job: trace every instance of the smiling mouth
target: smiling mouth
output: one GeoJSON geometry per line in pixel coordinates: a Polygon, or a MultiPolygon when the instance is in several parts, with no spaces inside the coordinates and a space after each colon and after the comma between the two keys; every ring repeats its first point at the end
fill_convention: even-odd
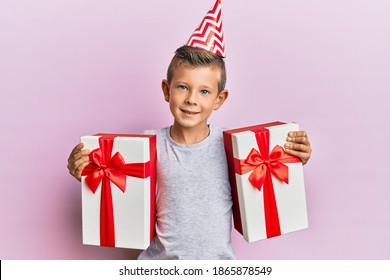
{"type": "Polygon", "coordinates": [[[184,113],[190,115],[195,115],[200,113],[198,112],[194,112],[181,109],[180,110],[184,113]]]}

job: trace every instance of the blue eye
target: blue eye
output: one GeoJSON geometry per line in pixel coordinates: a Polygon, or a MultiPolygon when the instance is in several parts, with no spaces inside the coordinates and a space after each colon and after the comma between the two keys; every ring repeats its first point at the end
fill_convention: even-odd
{"type": "Polygon", "coordinates": [[[179,90],[187,90],[188,88],[187,87],[183,85],[180,85],[178,86],[179,90]]]}
{"type": "Polygon", "coordinates": [[[210,92],[207,90],[201,90],[201,94],[208,94],[210,92]]]}

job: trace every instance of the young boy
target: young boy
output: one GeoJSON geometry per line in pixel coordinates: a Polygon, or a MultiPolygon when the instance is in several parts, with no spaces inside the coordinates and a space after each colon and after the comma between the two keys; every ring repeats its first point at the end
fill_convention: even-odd
{"type": "MultiPolygon", "coordinates": [[[[168,68],[167,79],[161,82],[165,100],[168,102],[174,121],[172,125],[156,131],[148,131],[144,133],[157,135],[157,181],[156,204],[156,235],[147,249],[140,254],[139,259],[235,259],[230,240],[232,213],[232,198],[222,134],[222,129],[208,124],[208,119],[214,110],[218,110],[224,103],[228,96],[228,91],[225,87],[226,79],[225,63],[222,57],[210,51],[198,47],[184,46],[177,50],[168,68]]],[[[304,131],[289,133],[285,147],[288,152],[301,158],[305,165],[311,154],[310,144],[304,131]]],[[[71,174],[80,181],[82,169],[89,163],[88,150],[82,150],[83,145],[79,144],[72,151],[68,160],[68,169],[71,174]]]]}

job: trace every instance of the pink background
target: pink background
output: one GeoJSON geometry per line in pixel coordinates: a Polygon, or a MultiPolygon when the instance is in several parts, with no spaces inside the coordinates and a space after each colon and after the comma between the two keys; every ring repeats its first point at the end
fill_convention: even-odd
{"type": "MultiPolygon", "coordinates": [[[[160,89],[160,83],[175,49],[185,42],[212,4],[213,0],[190,1],[168,0],[163,1],[43,0],[30,1],[2,0],[0,4],[0,103],[1,153],[0,174],[0,259],[133,259],[141,251],[81,245],[80,184],[69,175],[66,167],[68,155],[80,136],[98,132],[134,133],[171,124],[172,119],[160,89]]],[[[238,259],[390,259],[390,215],[389,150],[386,143],[390,140],[390,30],[390,1],[327,0],[225,1],[222,6],[226,41],[229,99],[222,108],[213,115],[211,122],[217,125],[231,128],[278,120],[298,122],[308,133],[313,147],[312,159],[305,167],[305,173],[310,229],[248,245],[233,229],[232,240],[238,259]]]]}

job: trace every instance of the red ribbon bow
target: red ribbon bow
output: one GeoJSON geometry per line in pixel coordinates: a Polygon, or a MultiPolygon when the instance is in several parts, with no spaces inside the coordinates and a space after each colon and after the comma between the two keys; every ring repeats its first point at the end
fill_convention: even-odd
{"type": "Polygon", "coordinates": [[[139,178],[146,178],[150,176],[150,162],[126,164],[121,154],[117,152],[111,157],[114,140],[114,137],[105,136],[99,138],[99,146],[101,147],[94,150],[88,155],[91,163],[84,168],[82,172],[82,176],[87,176],[85,182],[94,194],[101,182],[101,195],[100,218],[100,242],[102,246],[115,246],[115,241],[114,218],[112,196],[110,180],[123,192],[125,192],[126,186],[126,176],[131,176],[139,178]]]}
{"type": "Polygon", "coordinates": [[[288,167],[284,163],[302,162],[299,158],[289,154],[279,145],[275,146],[269,154],[269,130],[264,128],[262,130],[253,132],[255,132],[256,139],[260,152],[254,148],[251,151],[245,160],[236,160],[235,168],[235,172],[241,175],[250,172],[249,180],[255,188],[259,190],[263,189],[264,204],[265,220],[266,224],[267,238],[277,236],[281,234],[279,219],[274,190],[271,174],[280,180],[288,184],[288,167]]]}

